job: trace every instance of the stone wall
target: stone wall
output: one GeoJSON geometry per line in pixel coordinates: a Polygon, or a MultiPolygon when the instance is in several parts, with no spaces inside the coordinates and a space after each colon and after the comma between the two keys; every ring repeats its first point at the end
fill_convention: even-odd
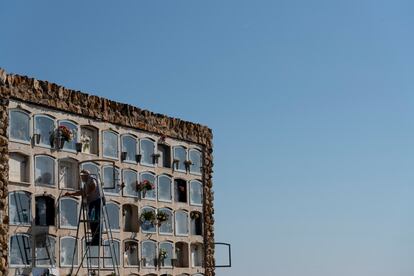
{"type": "MultiPolygon", "coordinates": [[[[3,88],[0,91],[0,211],[2,214],[1,218],[0,233],[0,275],[5,275],[7,270],[8,242],[8,219],[7,204],[8,182],[9,165],[8,164],[8,139],[7,135],[8,119],[8,114],[7,110],[8,102],[8,98],[9,94],[3,88]]],[[[0,87],[5,83],[3,83],[4,77],[4,73],[0,71],[0,87]]]]}
{"type": "Polygon", "coordinates": [[[205,243],[205,275],[215,275],[214,266],[215,266],[214,251],[214,219],[213,215],[214,213],[214,209],[213,204],[214,200],[212,176],[213,171],[212,169],[213,163],[212,148],[205,148],[204,153],[204,169],[203,167],[204,175],[204,209],[203,211],[205,215],[204,222],[205,227],[204,231],[205,243]]]}
{"type": "MultiPolygon", "coordinates": [[[[172,138],[200,144],[203,148],[204,164],[203,168],[204,182],[204,239],[206,275],[211,276],[215,275],[214,268],[214,215],[212,184],[212,168],[213,164],[212,131],[208,127],[140,109],[136,107],[76,91],[45,81],[41,81],[23,76],[7,74],[0,68],[0,95],[2,99],[13,99],[39,105],[49,108],[82,116],[97,119],[114,124],[138,129],[161,135],[165,135],[172,138]]],[[[0,197],[0,209],[5,211],[7,199],[8,167],[8,143],[6,130],[8,122],[7,106],[6,102],[0,102],[0,149],[2,154],[0,161],[0,197]]],[[[0,229],[1,233],[0,242],[2,246],[2,269],[5,270],[7,266],[7,224],[3,224],[0,229]]],[[[7,220],[6,212],[4,211],[4,219],[7,220]]]]}

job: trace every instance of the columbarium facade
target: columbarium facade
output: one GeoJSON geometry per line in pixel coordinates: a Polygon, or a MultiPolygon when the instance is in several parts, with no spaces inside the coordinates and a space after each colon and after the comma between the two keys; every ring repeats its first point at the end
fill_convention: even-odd
{"type": "MultiPolygon", "coordinates": [[[[79,190],[81,183],[79,176],[80,170],[87,170],[102,179],[111,231],[116,250],[115,258],[121,275],[214,275],[214,247],[212,173],[212,131],[207,127],[143,110],[129,105],[67,89],[55,84],[22,76],[8,74],[0,70],[0,212],[2,223],[0,230],[1,259],[0,266],[1,273],[13,275],[28,275],[42,273],[47,270],[52,274],[63,275],[70,273],[71,266],[80,267],[85,246],[82,238],[76,239],[81,198],[74,196],[65,196],[66,192],[79,190]]],[[[79,270],[81,275],[87,274],[84,260],[79,270]]],[[[93,264],[104,268],[109,265],[105,260],[93,264]]]]}

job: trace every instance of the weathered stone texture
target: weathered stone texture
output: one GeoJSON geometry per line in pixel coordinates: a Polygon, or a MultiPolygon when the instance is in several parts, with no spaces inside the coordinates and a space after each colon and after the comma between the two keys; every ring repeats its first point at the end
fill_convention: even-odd
{"type": "MultiPolygon", "coordinates": [[[[215,275],[214,266],[215,266],[214,253],[214,220],[213,216],[214,212],[213,202],[212,179],[212,168],[213,164],[212,147],[206,148],[205,146],[203,156],[204,154],[204,165],[203,169],[204,175],[204,196],[205,194],[204,203],[204,209],[203,211],[205,216],[204,221],[205,228],[204,231],[205,242],[204,240],[205,248],[205,268],[206,266],[205,275],[215,275]]],[[[211,138],[210,141],[210,146],[211,144],[211,138]]]]}
{"type": "MultiPolygon", "coordinates": [[[[7,205],[8,178],[8,174],[9,170],[8,165],[8,143],[7,132],[8,122],[7,101],[9,94],[5,89],[0,89],[0,212],[2,212],[2,219],[0,227],[0,249],[3,253],[0,257],[0,275],[5,275],[7,270],[7,258],[8,238],[7,239],[8,226],[7,205]]],[[[4,71],[0,70],[0,84],[3,82],[5,74],[4,71]]]]}
{"type": "MultiPolygon", "coordinates": [[[[1,99],[9,98],[43,106],[49,108],[104,121],[126,127],[130,127],[173,138],[203,145],[204,163],[204,193],[205,197],[204,214],[205,226],[204,231],[206,276],[215,276],[214,267],[214,215],[212,187],[212,169],[213,163],[212,150],[212,131],[208,127],[155,113],[132,106],[65,88],[56,84],[18,75],[6,74],[4,70],[0,70],[0,91],[1,99]]],[[[8,121],[7,106],[7,101],[0,101],[0,149],[2,156],[0,160],[0,183],[3,190],[0,202],[0,208],[6,208],[8,176],[8,143],[6,130],[8,121]]],[[[7,247],[7,238],[1,243],[3,250],[7,247]]],[[[6,255],[2,255],[1,262],[7,261],[6,255]]],[[[7,229],[7,225],[3,223],[2,228],[7,229]]],[[[4,264],[3,273],[7,267],[7,263],[4,264]]]]}

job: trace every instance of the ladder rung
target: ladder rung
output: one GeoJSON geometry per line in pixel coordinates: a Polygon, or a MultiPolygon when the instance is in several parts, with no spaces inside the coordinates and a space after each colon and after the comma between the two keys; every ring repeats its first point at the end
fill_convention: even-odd
{"type": "MultiPolygon", "coordinates": [[[[104,231],[101,232],[102,235],[107,234],[110,232],[104,231]]],[[[92,235],[92,232],[91,231],[87,231],[86,234],[92,235]]],[[[98,234],[100,233],[95,233],[98,234]]]]}
{"type": "Polygon", "coordinates": [[[97,223],[101,221],[97,220],[92,220],[84,219],[80,219],[79,222],[90,222],[88,223],[92,222],[96,222],[97,223]]]}
{"type": "Polygon", "coordinates": [[[95,256],[89,257],[87,255],[87,259],[112,259],[112,257],[93,257],[95,256]]]}
{"type": "MultiPolygon", "coordinates": [[[[102,244],[102,242],[100,246],[102,247],[107,247],[112,245],[110,244],[102,244]]],[[[85,245],[90,246],[98,246],[100,245],[93,245],[89,243],[92,243],[87,241],[86,243],[88,243],[85,245]]]]}

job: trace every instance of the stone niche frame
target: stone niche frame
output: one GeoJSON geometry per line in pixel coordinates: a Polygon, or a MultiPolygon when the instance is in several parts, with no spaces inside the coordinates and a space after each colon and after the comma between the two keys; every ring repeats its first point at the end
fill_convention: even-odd
{"type": "Polygon", "coordinates": [[[212,130],[208,127],[140,109],[136,107],[65,88],[56,84],[27,77],[13,74],[8,74],[0,67],[0,199],[0,216],[2,220],[0,227],[0,276],[7,274],[8,238],[8,219],[7,204],[9,164],[7,128],[8,124],[8,110],[9,99],[25,102],[81,116],[103,121],[120,126],[129,127],[148,132],[194,143],[201,145],[203,150],[203,186],[204,202],[203,206],[204,220],[204,264],[206,276],[215,276],[214,243],[214,210],[213,203],[214,197],[212,188],[213,158],[212,130]]]}

